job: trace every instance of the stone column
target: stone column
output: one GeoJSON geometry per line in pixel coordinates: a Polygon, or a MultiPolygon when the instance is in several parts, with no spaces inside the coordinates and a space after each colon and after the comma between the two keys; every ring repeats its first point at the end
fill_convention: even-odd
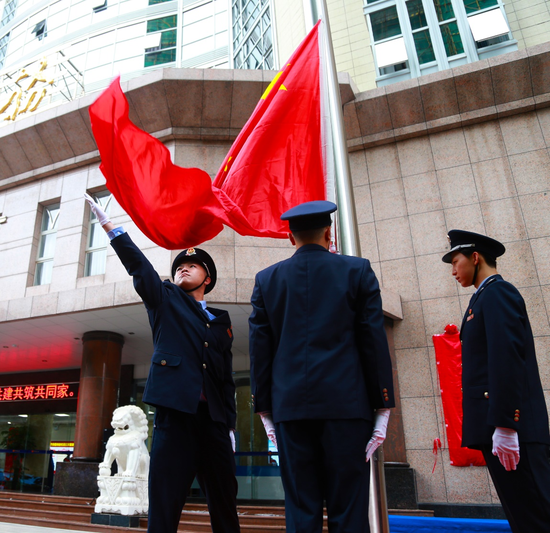
{"type": "Polygon", "coordinates": [[[87,497],[95,497],[98,493],[97,483],[98,465],[102,458],[103,430],[110,427],[113,412],[116,408],[121,370],[121,357],[124,340],[122,335],[106,331],[92,331],[84,334],[82,338],[83,350],[76,421],[74,454],[71,463],[59,463],[54,482],[54,494],[87,497]]]}
{"type": "Polygon", "coordinates": [[[416,492],[415,473],[407,461],[399,384],[393,337],[393,321],[386,317],[385,326],[392,362],[395,400],[396,404],[390,416],[386,440],[383,445],[385,480],[387,499],[387,508],[392,509],[417,509],[418,505],[416,492]]]}
{"type": "Polygon", "coordinates": [[[117,405],[122,349],[125,339],[119,334],[106,331],[92,331],[84,334],[82,338],[83,350],[75,434],[74,461],[100,461],[102,457],[103,430],[109,428],[113,412],[117,405]]]}

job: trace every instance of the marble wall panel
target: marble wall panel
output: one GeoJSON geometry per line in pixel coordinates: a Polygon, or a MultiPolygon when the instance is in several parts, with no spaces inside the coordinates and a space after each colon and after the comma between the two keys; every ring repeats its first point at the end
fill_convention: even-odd
{"type": "Polygon", "coordinates": [[[428,397],[434,396],[433,385],[429,361],[428,348],[424,348],[396,350],[396,358],[401,398],[428,397]]]}
{"type": "Polygon", "coordinates": [[[367,163],[369,179],[370,183],[374,183],[384,181],[396,179],[401,177],[401,168],[400,159],[397,146],[393,144],[382,145],[378,147],[365,150],[365,154],[367,163]]]}
{"type": "MultiPolygon", "coordinates": [[[[3,215],[8,217],[29,212],[36,212],[40,193],[40,184],[35,182],[29,185],[25,185],[7,190],[5,196],[3,210],[3,215]]],[[[3,226],[5,229],[7,226],[3,226]]]]}
{"type": "Polygon", "coordinates": [[[63,182],[63,178],[60,176],[51,176],[40,181],[39,203],[49,203],[53,200],[58,200],[61,196],[63,182]]]}
{"type": "Polygon", "coordinates": [[[373,262],[379,262],[379,252],[376,231],[374,223],[364,224],[359,225],[359,236],[361,251],[361,256],[373,262]]]}
{"type": "Polygon", "coordinates": [[[461,324],[463,314],[460,308],[459,302],[457,297],[448,297],[446,298],[439,298],[422,301],[422,307],[425,329],[425,333],[428,346],[432,343],[431,337],[435,334],[439,334],[444,331],[444,327],[448,324],[461,324]]]}
{"type": "Polygon", "coordinates": [[[421,348],[427,346],[425,333],[424,318],[422,310],[422,301],[410,301],[412,302],[403,301],[402,304],[404,317],[402,321],[395,322],[393,330],[394,334],[394,341],[395,349],[421,348]]]}
{"type": "Polygon", "coordinates": [[[430,140],[424,137],[420,137],[411,139],[398,143],[398,150],[401,173],[403,177],[429,172],[435,170],[435,165],[430,140]]]}
{"type": "Polygon", "coordinates": [[[402,302],[409,301],[416,301],[420,299],[420,294],[418,277],[416,264],[414,256],[406,258],[380,262],[381,274],[381,284],[386,288],[400,295],[402,302]]]}
{"type": "Polygon", "coordinates": [[[254,279],[257,272],[273,264],[289,257],[295,251],[288,249],[269,248],[259,247],[241,247],[239,257],[235,264],[235,270],[236,278],[249,278],[254,279]]]}
{"type": "Polygon", "coordinates": [[[386,220],[382,220],[375,223],[377,235],[380,257],[380,261],[384,261],[414,256],[408,216],[386,220]]]}
{"type": "Polygon", "coordinates": [[[532,151],[514,155],[510,157],[510,165],[518,194],[523,195],[537,193],[550,190],[550,156],[546,148],[540,150],[532,151]]]}
{"type": "Polygon", "coordinates": [[[456,283],[451,274],[451,267],[441,262],[442,253],[426,255],[415,257],[421,297],[423,301],[430,301],[435,298],[447,298],[457,295],[456,283]]]}
{"type": "Polygon", "coordinates": [[[72,290],[76,288],[76,282],[80,267],[79,263],[71,263],[63,265],[58,265],[56,256],[55,264],[52,273],[52,278],[48,288],[52,292],[72,290]]]}
{"type": "Polygon", "coordinates": [[[468,164],[444,169],[437,171],[437,175],[443,208],[448,208],[455,207],[477,203],[479,199],[471,165],[468,164]]]}
{"type": "Polygon", "coordinates": [[[446,249],[445,244],[447,232],[445,224],[444,212],[440,210],[431,212],[412,215],[409,218],[414,251],[416,256],[420,256],[437,252],[442,254],[446,249]]]}
{"type": "Polygon", "coordinates": [[[492,502],[488,473],[486,467],[456,467],[450,464],[449,454],[448,450],[443,450],[442,453],[443,458],[442,462],[445,475],[448,501],[465,504],[469,503],[474,504],[491,504],[492,502]]]}
{"type": "Polygon", "coordinates": [[[495,120],[469,126],[464,128],[464,134],[467,145],[469,158],[472,163],[489,159],[506,156],[506,149],[499,122],[495,120]]]}
{"type": "MultiPolygon", "coordinates": [[[[485,233],[481,206],[478,202],[473,204],[451,208],[445,210],[445,217],[447,230],[456,229],[462,229],[468,231],[472,231],[480,233],[485,233]]],[[[446,238],[444,246],[449,246],[446,238]]]]}
{"type": "Polygon", "coordinates": [[[79,168],[74,170],[65,172],[63,175],[62,198],[62,202],[66,202],[72,200],[77,200],[81,201],[86,190],[88,174],[88,168],[79,168]]]}
{"type": "Polygon", "coordinates": [[[550,327],[549,318],[541,287],[537,286],[533,287],[523,287],[520,291],[525,301],[526,306],[534,337],[547,335],[546,336],[550,335],[550,327]]]}
{"type": "Polygon", "coordinates": [[[517,198],[507,198],[503,199],[487,202],[481,204],[482,211],[486,229],[486,234],[505,243],[509,241],[525,239],[528,236],[523,218],[525,214],[521,208],[517,198]]]}
{"type": "MultiPolygon", "coordinates": [[[[537,356],[537,361],[543,389],[550,392],[550,335],[546,334],[546,336],[538,337],[535,338],[535,348],[537,356]]],[[[547,398],[547,407],[550,407],[550,405],[547,398]]]]}
{"type": "Polygon", "coordinates": [[[539,284],[539,280],[531,247],[529,241],[514,241],[506,244],[506,253],[498,259],[497,265],[499,273],[508,281],[519,288],[524,287],[532,287],[539,284]]]}
{"type": "Polygon", "coordinates": [[[63,290],[58,291],[57,313],[68,313],[82,310],[84,307],[85,293],[86,289],[82,288],[81,289],[63,290]]]}
{"type": "MultiPolygon", "coordinates": [[[[28,318],[31,316],[32,302],[32,298],[12,296],[8,294],[6,299],[9,300],[7,313],[6,318],[8,320],[15,320],[28,318]]],[[[0,278],[0,291],[2,288],[2,281],[0,278]]],[[[6,294],[4,291],[2,294],[6,294]]]]}
{"type": "Polygon", "coordinates": [[[550,285],[550,238],[546,237],[544,238],[530,239],[529,243],[530,243],[538,275],[541,285],[550,285]]]}
{"type": "Polygon", "coordinates": [[[442,209],[442,205],[437,176],[434,170],[423,174],[418,174],[414,176],[403,178],[403,183],[408,214],[411,215],[442,209]]]}
{"type": "Polygon", "coordinates": [[[464,165],[470,162],[464,133],[462,129],[456,129],[432,135],[429,137],[436,170],[464,165]]]}
{"type": "Polygon", "coordinates": [[[407,398],[402,398],[402,407],[404,431],[407,450],[421,450],[425,449],[432,450],[433,446],[433,442],[435,438],[441,438],[440,429],[437,422],[435,401],[433,397],[411,397],[407,398]]]}
{"type": "Polygon", "coordinates": [[[56,314],[57,308],[58,292],[37,296],[33,296],[32,301],[31,316],[35,317],[38,316],[46,316],[56,314]]]}
{"type": "Polygon", "coordinates": [[[371,196],[371,187],[367,185],[365,186],[358,186],[353,189],[354,198],[356,211],[357,223],[360,224],[370,223],[374,221],[373,206],[373,202],[371,196]]]}
{"type": "Polygon", "coordinates": [[[424,450],[407,450],[407,460],[415,472],[418,502],[426,503],[447,501],[446,484],[441,456],[436,464],[434,464],[434,457],[432,450],[426,449],[424,450]]]}
{"type": "Polygon", "coordinates": [[[481,202],[485,202],[503,198],[508,198],[517,196],[517,191],[510,166],[508,158],[495,158],[472,164],[473,173],[479,198],[481,202]]]}
{"type": "Polygon", "coordinates": [[[500,120],[502,133],[508,155],[511,155],[545,148],[546,146],[541,127],[536,114],[534,113],[526,113],[505,118],[500,120]]]}
{"type": "Polygon", "coordinates": [[[547,191],[539,193],[522,196],[520,200],[522,210],[525,221],[526,230],[530,238],[537,238],[550,236],[550,195],[547,191]]]}
{"type": "Polygon", "coordinates": [[[350,169],[352,181],[354,187],[358,187],[368,185],[369,181],[369,173],[367,169],[367,161],[366,154],[364,150],[349,153],[349,157],[350,169]]]}
{"type": "Polygon", "coordinates": [[[85,301],[84,305],[86,309],[90,309],[106,307],[110,307],[114,305],[114,293],[115,283],[106,284],[102,283],[96,286],[90,286],[86,287],[85,301]]]}
{"type": "MultiPolygon", "coordinates": [[[[371,184],[372,204],[375,221],[383,220],[398,217],[402,217],[407,215],[407,211],[403,183],[401,179],[397,179],[371,184]]],[[[364,220],[365,223],[370,220],[364,220]]]]}

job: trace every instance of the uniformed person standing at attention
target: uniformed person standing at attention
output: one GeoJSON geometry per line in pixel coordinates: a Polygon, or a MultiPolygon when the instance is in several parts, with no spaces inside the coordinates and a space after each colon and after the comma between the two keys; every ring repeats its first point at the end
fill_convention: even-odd
{"type": "Polygon", "coordinates": [[[463,402],[463,429],[462,446],[481,450],[513,533],[548,533],[550,529],[550,446],[549,421],[538,369],[533,336],[524,301],[518,290],[497,273],[496,259],[505,253],[505,247],[500,242],[480,234],[452,229],[448,235],[452,249],[443,256],[443,262],[452,264],[452,274],[463,287],[475,286],[476,290],[469,303],[461,326],[463,402]]]}
{"type": "Polygon", "coordinates": [[[184,504],[195,476],[206,496],[213,533],[236,533],[240,531],[236,507],[237,488],[233,430],[236,422],[235,387],[232,375],[232,335],[230,318],[227,311],[205,306],[204,295],[211,291],[216,282],[216,266],[207,252],[198,248],[190,248],[179,253],[172,265],[173,282],[161,280],[151,264],[121,227],[116,227],[93,199],[87,194],[86,199],[124,266],[133,279],[134,287],[144,302],[152,330],[154,353],[143,397],[143,402],[156,407],[149,477],[149,500],[148,533],[176,533],[184,504]]]}
{"type": "Polygon", "coordinates": [[[284,213],[281,218],[289,221],[290,240],[297,249],[293,256],[257,273],[251,302],[253,310],[249,320],[250,333],[251,383],[255,411],[261,415],[269,438],[279,448],[282,483],[285,491],[286,527],[287,533],[321,533],[323,520],[323,500],[326,500],[330,533],[366,533],[370,532],[368,520],[370,456],[385,438],[390,409],[394,404],[391,362],[385,330],[378,282],[368,260],[329,253],[331,238],[331,213],[337,209],[332,202],[316,201],[302,204],[284,213]]]}

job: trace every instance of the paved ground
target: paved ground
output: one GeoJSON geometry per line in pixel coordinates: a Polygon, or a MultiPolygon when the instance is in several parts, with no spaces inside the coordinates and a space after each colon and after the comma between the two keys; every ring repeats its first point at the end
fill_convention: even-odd
{"type": "Polygon", "coordinates": [[[70,530],[54,528],[49,528],[16,524],[6,523],[0,522],[0,532],[3,533],[57,533],[61,532],[66,533],[90,533],[88,532],[82,532],[75,530],[70,530]]]}

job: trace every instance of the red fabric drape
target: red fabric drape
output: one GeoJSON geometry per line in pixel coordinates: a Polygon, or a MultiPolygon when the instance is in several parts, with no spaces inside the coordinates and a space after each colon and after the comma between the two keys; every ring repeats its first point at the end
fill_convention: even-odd
{"type": "Polygon", "coordinates": [[[485,462],[480,451],[461,447],[463,414],[462,407],[462,375],[461,364],[462,360],[460,338],[456,325],[447,325],[443,335],[433,335],[433,339],[440,385],[450,459],[450,463],[454,466],[484,466],[485,462]]]}
{"type": "Polygon", "coordinates": [[[143,233],[158,245],[168,249],[192,247],[216,236],[227,225],[242,235],[285,238],[289,226],[280,220],[280,214],[301,202],[325,199],[324,167],[321,146],[318,24],[304,40],[266,91],[230,150],[213,184],[208,174],[200,169],[178,167],[172,163],[168,149],[159,141],[135,126],[129,119],[127,102],[117,78],[90,107],[92,129],[102,160],[100,168],[106,179],[108,188],[143,233]]]}

